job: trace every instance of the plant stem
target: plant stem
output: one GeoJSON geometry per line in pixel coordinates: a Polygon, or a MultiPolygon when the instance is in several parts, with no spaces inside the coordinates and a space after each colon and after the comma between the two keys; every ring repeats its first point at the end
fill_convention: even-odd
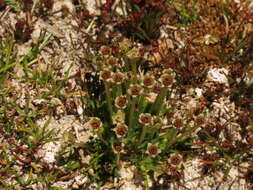
{"type": "Polygon", "coordinates": [[[163,87],[156,98],[156,99],[154,103],[151,108],[151,112],[152,114],[156,114],[158,112],[162,105],[165,97],[166,97],[167,91],[168,90],[165,86],[164,89],[163,87]]]}
{"type": "Polygon", "coordinates": [[[135,106],[136,102],[136,98],[133,98],[131,104],[129,116],[129,127],[131,130],[133,122],[134,118],[135,106]]]}
{"type": "Polygon", "coordinates": [[[104,82],[106,95],[106,99],[108,106],[108,108],[110,116],[110,120],[112,121],[112,117],[113,111],[112,106],[111,95],[109,85],[107,82],[104,82]]]}
{"type": "Polygon", "coordinates": [[[132,59],[131,62],[133,63],[131,63],[133,75],[134,75],[134,80],[133,80],[135,84],[137,81],[137,69],[136,62],[137,60],[136,59],[132,59]]]}
{"type": "Polygon", "coordinates": [[[147,131],[147,126],[144,125],[142,131],[139,142],[137,143],[140,144],[141,144],[141,143],[144,139],[146,135],[147,131]]]}
{"type": "Polygon", "coordinates": [[[145,174],[145,181],[144,181],[146,189],[149,190],[150,188],[149,187],[148,180],[148,176],[146,172],[145,174]]]}
{"type": "Polygon", "coordinates": [[[120,156],[119,152],[116,156],[116,164],[119,169],[120,167],[120,156]]]}

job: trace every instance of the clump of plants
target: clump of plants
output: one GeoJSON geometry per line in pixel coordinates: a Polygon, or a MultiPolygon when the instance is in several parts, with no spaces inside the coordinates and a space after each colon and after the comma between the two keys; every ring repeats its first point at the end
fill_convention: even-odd
{"type": "Polygon", "coordinates": [[[27,13],[26,18],[24,18],[18,19],[16,24],[15,25],[15,29],[14,34],[15,38],[18,42],[22,42],[23,43],[28,41],[29,40],[30,40],[32,32],[34,31],[34,21],[31,21],[31,15],[27,13]]]}
{"type": "Polygon", "coordinates": [[[4,9],[6,7],[6,3],[2,0],[0,0],[0,10],[4,9]]]}
{"type": "Polygon", "coordinates": [[[145,44],[150,44],[153,40],[157,40],[160,35],[160,27],[163,23],[163,19],[167,12],[168,5],[167,4],[168,2],[164,0],[139,0],[121,1],[115,4],[115,2],[111,0],[107,0],[105,3],[100,6],[101,12],[101,19],[102,23],[106,25],[109,24],[113,24],[125,37],[132,38],[141,42],[145,44]],[[116,12],[116,9],[121,10],[116,12]]]}
{"type": "Polygon", "coordinates": [[[106,89],[95,96],[97,88],[90,88],[86,96],[87,111],[88,117],[85,127],[91,130],[94,136],[85,146],[86,151],[91,155],[90,163],[90,168],[94,169],[95,175],[97,180],[107,180],[112,176],[118,176],[118,171],[122,166],[122,162],[135,166],[146,181],[146,188],[148,179],[154,179],[154,173],[166,175],[175,180],[180,180],[182,166],[181,164],[185,150],[188,151],[192,148],[188,145],[194,138],[190,135],[199,127],[196,125],[189,125],[187,114],[175,115],[175,108],[171,99],[172,91],[176,84],[176,73],[171,69],[166,69],[158,73],[149,71],[145,73],[141,71],[140,64],[139,50],[135,48],[130,40],[125,39],[119,43],[119,53],[115,55],[110,46],[102,46],[99,54],[94,62],[99,71],[98,75],[99,79],[98,84],[93,79],[92,86],[101,85],[106,89]]]}
{"type": "Polygon", "coordinates": [[[126,10],[127,16],[122,19],[119,23],[119,27],[123,32],[127,36],[132,37],[141,41],[145,43],[151,43],[153,39],[154,40],[158,39],[160,35],[160,26],[163,24],[162,19],[165,14],[167,11],[167,1],[161,0],[134,0],[130,1],[126,1],[126,10]]]}

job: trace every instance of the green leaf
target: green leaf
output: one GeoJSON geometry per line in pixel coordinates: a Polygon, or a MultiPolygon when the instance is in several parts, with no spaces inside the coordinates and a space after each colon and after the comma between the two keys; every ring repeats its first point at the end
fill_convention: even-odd
{"type": "Polygon", "coordinates": [[[14,10],[19,10],[20,9],[20,5],[17,1],[13,0],[3,0],[4,2],[12,8],[16,9],[14,10]]]}

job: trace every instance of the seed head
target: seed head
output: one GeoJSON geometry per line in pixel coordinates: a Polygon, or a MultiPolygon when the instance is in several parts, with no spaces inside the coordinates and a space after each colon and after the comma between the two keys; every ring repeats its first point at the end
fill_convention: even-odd
{"type": "Polygon", "coordinates": [[[146,75],[145,77],[144,75],[142,82],[143,86],[147,87],[148,88],[152,88],[154,86],[155,82],[155,80],[153,76],[146,75]]]}
{"type": "Polygon", "coordinates": [[[147,125],[151,125],[153,122],[153,118],[151,114],[149,113],[144,113],[140,114],[139,118],[139,122],[144,125],[147,126],[147,125]]]}
{"type": "Polygon", "coordinates": [[[126,125],[122,123],[118,123],[116,127],[116,128],[113,129],[113,130],[115,133],[117,137],[117,138],[121,138],[125,136],[126,136],[126,135],[128,131],[128,129],[127,125],[126,125]]]}
{"type": "Polygon", "coordinates": [[[89,121],[88,122],[88,126],[92,129],[90,130],[97,131],[98,131],[100,127],[101,128],[102,127],[102,123],[100,119],[97,117],[91,117],[89,121]]]}
{"type": "Polygon", "coordinates": [[[108,82],[112,80],[111,77],[112,77],[112,73],[110,71],[104,70],[105,71],[100,71],[100,78],[99,76],[100,80],[108,82]]]}
{"type": "Polygon", "coordinates": [[[251,145],[253,144],[253,135],[248,135],[246,138],[247,143],[251,145]]]}
{"type": "Polygon", "coordinates": [[[152,89],[152,93],[153,91],[154,93],[159,94],[160,90],[161,90],[161,86],[157,83],[155,84],[154,85],[152,89]]]}
{"type": "Polygon", "coordinates": [[[135,97],[139,95],[143,92],[143,90],[140,85],[135,84],[131,84],[130,87],[127,92],[129,92],[127,93],[133,97],[135,97]]]}
{"type": "Polygon", "coordinates": [[[133,73],[129,71],[130,72],[126,72],[126,79],[129,80],[133,79],[133,73]]]}
{"type": "Polygon", "coordinates": [[[115,106],[119,109],[125,109],[127,105],[128,101],[126,97],[127,96],[118,96],[115,100],[115,106]]]}
{"type": "Polygon", "coordinates": [[[106,46],[102,46],[100,49],[100,53],[103,55],[110,55],[112,51],[110,47],[106,46]]]}
{"type": "Polygon", "coordinates": [[[117,113],[113,114],[112,117],[113,124],[124,123],[125,119],[125,114],[122,110],[118,110],[117,113]]]}
{"type": "Polygon", "coordinates": [[[113,74],[112,77],[112,81],[117,84],[118,84],[118,85],[122,83],[125,78],[124,74],[120,72],[117,72],[113,74]]]}
{"type": "Polygon", "coordinates": [[[118,65],[118,59],[115,57],[112,56],[108,58],[107,63],[108,65],[113,67],[118,65]]]}
{"type": "Polygon", "coordinates": [[[147,149],[146,153],[150,156],[152,157],[156,157],[160,152],[161,154],[161,151],[158,146],[158,143],[154,144],[148,143],[147,149]]]}
{"type": "Polygon", "coordinates": [[[133,43],[129,40],[127,39],[125,39],[119,43],[119,48],[120,46],[121,51],[127,51],[131,48],[132,44],[133,43]]]}
{"type": "Polygon", "coordinates": [[[179,128],[183,127],[184,123],[183,119],[181,118],[177,118],[173,121],[173,125],[177,128],[179,128]]]}
{"type": "Polygon", "coordinates": [[[169,160],[168,159],[169,164],[173,165],[174,166],[179,166],[181,164],[182,160],[182,156],[179,154],[173,153],[172,155],[171,153],[169,160]]]}
{"type": "Polygon", "coordinates": [[[202,115],[200,115],[196,117],[195,121],[196,125],[201,126],[204,124],[205,124],[205,117],[202,115]]]}
{"type": "Polygon", "coordinates": [[[159,126],[163,124],[163,122],[161,118],[157,116],[156,115],[153,119],[153,124],[159,126]]]}
{"type": "Polygon", "coordinates": [[[161,75],[160,81],[163,87],[171,87],[175,80],[174,78],[176,77],[173,75],[173,73],[168,74],[170,73],[164,73],[163,75],[162,73],[162,77],[161,75]]]}
{"type": "Polygon", "coordinates": [[[113,150],[115,154],[119,154],[124,152],[124,144],[120,142],[116,143],[115,143],[112,148],[113,148],[113,150]]]}

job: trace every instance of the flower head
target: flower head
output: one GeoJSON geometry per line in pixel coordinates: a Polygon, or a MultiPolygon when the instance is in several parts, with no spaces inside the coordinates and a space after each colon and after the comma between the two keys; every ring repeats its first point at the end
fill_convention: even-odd
{"type": "Polygon", "coordinates": [[[102,127],[102,123],[100,119],[101,118],[95,117],[91,117],[87,124],[88,124],[89,127],[94,131],[98,131],[100,127],[101,128],[102,127]]]}
{"type": "Polygon", "coordinates": [[[248,135],[246,138],[247,143],[251,145],[253,144],[253,135],[248,135]]]}
{"type": "Polygon", "coordinates": [[[157,126],[159,126],[163,124],[163,122],[161,118],[157,116],[155,116],[153,120],[153,124],[157,126]]]}
{"type": "Polygon", "coordinates": [[[174,116],[174,112],[172,111],[168,111],[166,114],[166,118],[168,121],[172,120],[173,116],[174,116]]]}
{"type": "Polygon", "coordinates": [[[201,125],[205,124],[205,117],[202,115],[200,115],[196,117],[195,120],[195,124],[199,126],[203,126],[201,125]]]}
{"type": "Polygon", "coordinates": [[[126,77],[126,79],[129,80],[133,79],[133,73],[130,71],[126,72],[125,71],[126,77]]]}
{"type": "Polygon", "coordinates": [[[120,142],[116,143],[114,143],[112,149],[113,147],[113,150],[115,154],[119,154],[124,152],[124,144],[120,142]]]}
{"type": "Polygon", "coordinates": [[[121,84],[125,78],[124,74],[120,72],[117,72],[113,74],[112,77],[112,81],[117,84],[121,84]]]}
{"type": "Polygon", "coordinates": [[[178,117],[179,118],[174,119],[172,123],[174,127],[179,128],[183,127],[185,123],[183,119],[178,117]]]}
{"type": "Polygon", "coordinates": [[[148,143],[147,149],[146,152],[149,156],[154,157],[156,157],[160,152],[161,154],[161,151],[158,146],[158,143],[154,144],[148,143]]]}
{"type": "Polygon", "coordinates": [[[101,46],[100,51],[101,54],[103,55],[107,55],[111,54],[112,50],[109,46],[101,46]]]}
{"type": "Polygon", "coordinates": [[[171,153],[169,160],[168,159],[169,164],[173,165],[174,166],[179,166],[182,162],[182,156],[179,154],[173,153],[172,155],[171,153]]]}
{"type": "Polygon", "coordinates": [[[113,130],[115,133],[117,137],[117,138],[121,138],[125,136],[126,136],[126,135],[128,131],[128,126],[122,123],[118,123],[117,125],[113,130]]]}
{"type": "Polygon", "coordinates": [[[111,76],[112,78],[112,74],[111,71],[103,70],[105,71],[100,71],[100,78],[99,76],[100,80],[108,82],[112,80],[111,76]]]}
{"type": "Polygon", "coordinates": [[[147,126],[147,125],[151,125],[153,121],[153,118],[151,114],[149,113],[144,113],[140,114],[139,118],[139,122],[144,125],[147,126]]]}
{"type": "Polygon", "coordinates": [[[140,53],[138,49],[137,48],[133,48],[127,52],[126,55],[128,58],[133,59],[138,58],[140,55],[140,53]]]}
{"type": "Polygon", "coordinates": [[[152,92],[158,94],[159,94],[159,93],[161,90],[161,86],[157,83],[156,82],[152,88],[152,92]]]}
{"type": "Polygon", "coordinates": [[[166,73],[162,74],[162,75],[160,79],[160,83],[161,82],[163,87],[168,87],[172,86],[173,82],[174,84],[175,78],[174,80],[175,76],[173,73],[166,73]]]}
{"type": "Polygon", "coordinates": [[[116,57],[110,56],[107,61],[106,63],[110,66],[113,66],[111,67],[116,66],[118,65],[118,59],[116,57]]]}
{"type": "Polygon", "coordinates": [[[117,113],[113,114],[112,117],[113,124],[124,123],[125,119],[125,114],[122,110],[118,110],[117,113]]]}
{"type": "Polygon", "coordinates": [[[132,43],[129,39],[125,39],[119,43],[119,47],[121,50],[122,51],[127,51],[131,48],[132,44],[132,43]]]}
{"type": "Polygon", "coordinates": [[[140,85],[135,84],[131,84],[130,87],[127,92],[129,92],[127,93],[133,97],[135,97],[139,95],[143,92],[143,90],[140,85]]]}
{"type": "Polygon", "coordinates": [[[151,75],[145,75],[143,78],[142,82],[143,86],[147,87],[148,88],[152,88],[154,86],[155,82],[155,80],[153,76],[151,75]]]}
{"type": "Polygon", "coordinates": [[[115,102],[115,106],[119,109],[125,109],[127,105],[128,101],[126,97],[127,96],[118,96],[117,98],[116,96],[115,102]]]}

